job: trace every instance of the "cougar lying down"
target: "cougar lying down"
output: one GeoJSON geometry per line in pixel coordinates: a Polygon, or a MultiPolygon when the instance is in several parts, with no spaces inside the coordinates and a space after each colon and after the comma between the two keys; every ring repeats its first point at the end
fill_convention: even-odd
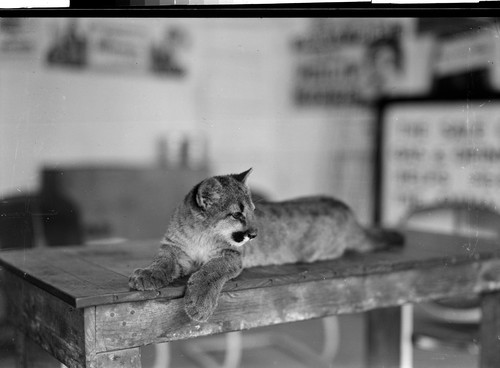
{"type": "Polygon", "coordinates": [[[366,252],[402,244],[404,238],[397,232],[365,229],[359,225],[349,207],[336,199],[321,196],[300,198],[281,202],[263,202],[253,203],[247,181],[252,169],[241,173],[208,178],[197,185],[189,192],[175,210],[162,241],[159,252],[150,265],[134,271],[129,278],[129,287],[139,290],[149,290],[163,288],[179,277],[189,275],[185,297],[185,311],[192,320],[206,321],[212,314],[217,305],[218,297],[226,281],[234,278],[240,274],[243,268],[264,265],[315,261],[338,258],[347,251],[366,252]]]}

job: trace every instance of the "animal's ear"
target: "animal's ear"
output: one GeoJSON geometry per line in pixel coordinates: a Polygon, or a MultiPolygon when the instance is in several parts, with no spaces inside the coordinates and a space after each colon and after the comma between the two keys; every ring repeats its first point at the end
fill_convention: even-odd
{"type": "Polygon", "coordinates": [[[196,201],[199,207],[203,209],[207,209],[221,198],[222,186],[218,180],[214,178],[210,178],[203,181],[199,186],[196,195],[196,201]]]}
{"type": "Polygon", "coordinates": [[[246,181],[248,177],[253,170],[252,168],[249,169],[239,174],[234,174],[233,177],[237,180],[244,184],[246,184],[246,181]]]}

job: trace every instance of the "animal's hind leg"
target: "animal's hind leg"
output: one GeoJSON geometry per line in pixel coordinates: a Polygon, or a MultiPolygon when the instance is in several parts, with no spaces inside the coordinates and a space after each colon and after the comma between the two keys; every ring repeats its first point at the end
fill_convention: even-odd
{"type": "Polygon", "coordinates": [[[378,246],[369,235],[367,230],[360,225],[356,222],[352,221],[348,226],[346,237],[346,250],[360,253],[364,253],[371,252],[379,248],[378,246]]]}
{"type": "Polygon", "coordinates": [[[348,243],[348,249],[362,253],[401,247],[404,243],[404,236],[398,232],[394,231],[376,228],[371,228],[365,229],[358,225],[358,229],[356,229],[352,233],[351,239],[348,243]]]}

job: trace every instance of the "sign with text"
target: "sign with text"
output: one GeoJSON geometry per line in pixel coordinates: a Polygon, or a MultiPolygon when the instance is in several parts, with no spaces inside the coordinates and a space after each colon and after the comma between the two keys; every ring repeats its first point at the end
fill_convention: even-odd
{"type": "MultiPolygon", "coordinates": [[[[330,106],[370,102],[381,95],[387,95],[395,89],[399,91],[399,86],[404,85],[412,66],[413,55],[409,51],[415,39],[416,19],[398,18],[337,18],[333,19],[319,18],[311,20],[307,30],[293,39],[292,47],[294,67],[293,97],[296,106],[330,106]]],[[[418,60],[423,58],[424,53],[420,53],[418,60]]]]}
{"type": "Polygon", "coordinates": [[[188,64],[191,58],[191,33],[187,31],[189,23],[174,23],[170,21],[155,20],[152,22],[133,19],[85,18],[62,18],[54,20],[50,19],[53,32],[51,33],[46,53],[46,58],[50,66],[81,68],[109,72],[122,72],[130,74],[151,72],[158,76],[180,77],[186,75],[188,70],[188,64]]]}
{"type": "Polygon", "coordinates": [[[383,163],[382,222],[387,225],[397,225],[412,209],[445,201],[475,203],[495,208],[500,205],[500,101],[485,100],[481,101],[410,103],[396,103],[387,108],[384,115],[383,163]]]}

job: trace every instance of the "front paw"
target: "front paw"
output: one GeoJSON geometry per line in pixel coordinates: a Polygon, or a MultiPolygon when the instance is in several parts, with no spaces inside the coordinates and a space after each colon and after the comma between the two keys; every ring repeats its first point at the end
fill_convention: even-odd
{"type": "Polygon", "coordinates": [[[168,285],[170,281],[165,272],[160,269],[150,268],[146,268],[142,269],[140,268],[133,271],[129,278],[129,287],[133,289],[140,290],[155,290],[159,289],[168,285]]]}
{"type": "Polygon", "coordinates": [[[219,293],[216,288],[205,283],[194,283],[190,281],[188,285],[184,299],[184,306],[187,314],[193,321],[203,322],[207,321],[213,313],[217,305],[219,293]]]}

